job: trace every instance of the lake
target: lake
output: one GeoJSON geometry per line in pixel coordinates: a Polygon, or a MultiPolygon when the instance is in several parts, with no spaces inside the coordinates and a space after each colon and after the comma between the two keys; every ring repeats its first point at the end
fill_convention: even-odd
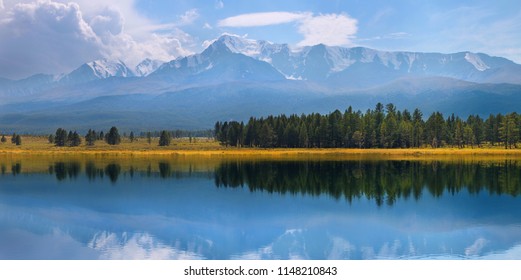
{"type": "Polygon", "coordinates": [[[371,158],[312,160],[308,158],[283,160],[180,156],[40,156],[0,155],[0,259],[521,259],[521,161],[501,159],[382,160],[371,158]]]}

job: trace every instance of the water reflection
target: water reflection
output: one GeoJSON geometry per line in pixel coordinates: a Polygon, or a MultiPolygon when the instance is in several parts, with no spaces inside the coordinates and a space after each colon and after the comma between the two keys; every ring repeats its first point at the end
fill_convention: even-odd
{"type": "Polygon", "coordinates": [[[62,158],[36,159],[0,158],[0,237],[0,259],[129,259],[190,258],[223,259],[331,259],[473,258],[521,258],[521,205],[519,196],[521,185],[521,163],[513,160],[464,162],[460,161],[389,161],[362,160],[340,161],[301,161],[192,160],[188,158],[127,158],[121,159],[98,157],[66,159],[62,158]],[[376,207],[387,204],[392,207],[376,207]]]}
{"type": "Polygon", "coordinates": [[[49,168],[50,175],[51,174],[55,174],[57,180],[60,181],[64,180],[68,178],[73,179],[77,178],[80,173],[81,169],[81,165],[77,162],[58,162],[54,163],[53,168],[49,168]]]}
{"type": "Polygon", "coordinates": [[[520,195],[521,189],[521,169],[518,161],[510,161],[473,164],[435,161],[426,163],[419,161],[336,161],[330,162],[308,161],[306,162],[229,162],[221,164],[215,171],[215,184],[219,187],[242,187],[246,186],[252,191],[266,191],[270,193],[291,194],[305,194],[315,196],[326,194],[338,199],[343,198],[350,202],[354,199],[365,197],[375,201],[377,205],[387,204],[392,205],[399,199],[412,197],[416,200],[420,199],[425,191],[435,197],[439,197],[445,193],[454,194],[466,189],[471,195],[486,191],[492,194],[508,194],[514,196],[520,195]]]}
{"type": "MultiPolygon", "coordinates": [[[[116,184],[122,174],[131,178],[135,176],[151,178],[157,176],[163,179],[201,177],[213,178],[215,186],[228,188],[247,187],[251,192],[260,191],[281,194],[300,194],[314,196],[327,195],[336,199],[344,199],[351,203],[354,199],[366,198],[374,201],[378,206],[395,204],[397,200],[411,198],[418,200],[427,193],[435,198],[447,194],[455,194],[464,190],[471,194],[485,192],[498,195],[505,194],[517,197],[521,192],[521,162],[513,160],[468,163],[444,161],[291,161],[222,161],[207,170],[193,171],[199,169],[193,163],[181,165],[174,162],[164,160],[139,166],[130,165],[124,166],[116,161],[104,164],[90,160],[85,162],[75,161],[56,161],[49,165],[48,173],[55,176],[59,182],[66,179],[75,180],[84,175],[93,183],[97,178],[101,179],[108,178],[112,184],[116,184]]],[[[13,162],[11,166],[11,174],[16,176],[22,172],[22,162],[13,162]]],[[[6,164],[0,164],[3,176],[7,173],[6,164]]]]}
{"type": "MultiPolygon", "coordinates": [[[[15,163],[11,168],[12,174],[16,176],[16,175],[21,173],[22,167],[21,168],[21,163],[15,163]]],[[[5,171],[2,171],[2,175],[4,172],[5,171]]]]}

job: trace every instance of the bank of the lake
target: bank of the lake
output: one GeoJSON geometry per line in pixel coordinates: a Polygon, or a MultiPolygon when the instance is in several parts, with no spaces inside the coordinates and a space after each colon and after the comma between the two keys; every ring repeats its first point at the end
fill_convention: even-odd
{"type": "Polygon", "coordinates": [[[155,138],[149,144],[144,137],[132,142],[123,140],[120,145],[109,145],[102,141],[98,141],[94,146],[87,146],[83,144],[77,147],[58,147],[49,143],[45,137],[24,137],[23,144],[19,146],[9,143],[1,143],[0,148],[0,155],[54,155],[58,156],[91,155],[102,155],[119,157],[130,156],[134,157],[147,156],[188,156],[249,158],[290,159],[300,158],[347,159],[360,157],[369,158],[375,157],[379,159],[395,159],[464,158],[500,158],[521,159],[521,149],[505,149],[500,146],[492,146],[468,148],[432,148],[428,147],[418,148],[390,149],[363,149],[341,148],[247,148],[225,147],[212,139],[203,138],[185,139],[174,139],[169,146],[158,146],[155,138]]]}

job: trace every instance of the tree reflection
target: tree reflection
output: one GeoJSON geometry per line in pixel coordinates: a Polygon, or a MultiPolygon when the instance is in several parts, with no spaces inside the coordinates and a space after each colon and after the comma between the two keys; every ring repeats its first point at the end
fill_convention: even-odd
{"type": "Polygon", "coordinates": [[[338,199],[344,197],[348,202],[363,197],[374,200],[377,205],[387,204],[392,205],[399,199],[412,197],[417,200],[426,192],[435,197],[441,196],[447,193],[454,194],[465,190],[472,194],[476,194],[482,191],[486,191],[492,194],[508,194],[514,196],[520,195],[521,189],[521,169],[518,161],[507,161],[497,163],[461,163],[434,161],[429,163],[418,161],[328,161],[286,162],[225,162],[216,168],[214,181],[217,187],[241,187],[246,185],[251,191],[265,191],[271,193],[282,193],[317,195],[326,194],[338,199]]]}
{"type": "Polygon", "coordinates": [[[13,175],[15,176],[21,173],[22,167],[21,168],[21,163],[16,163],[12,165],[11,170],[13,175]]]}
{"type": "Polygon", "coordinates": [[[51,174],[54,173],[58,181],[61,181],[67,178],[73,179],[77,177],[80,172],[81,168],[81,167],[80,163],[76,162],[56,162],[51,170],[51,167],[49,170],[51,174]]]}
{"type": "Polygon", "coordinates": [[[89,181],[93,181],[98,177],[103,178],[104,174],[104,173],[103,169],[96,166],[94,162],[90,161],[88,163],[87,161],[85,168],[85,172],[89,180],[89,181]]]}
{"type": "Polygon", "coordinates": [[[121,167],[119,164],[111,163],[113,164],[108,164],[105,168],[105,173],[109,178],[112,183],[116,183],[118,179],[119,175],[121,171],[121,167]]]}
{"type": "Polygon", "coordinates": [[[171,176],[172,172],[170,164],[167,162],[159,162],[159,173],[161,178],[167,178],[171,176]]]}

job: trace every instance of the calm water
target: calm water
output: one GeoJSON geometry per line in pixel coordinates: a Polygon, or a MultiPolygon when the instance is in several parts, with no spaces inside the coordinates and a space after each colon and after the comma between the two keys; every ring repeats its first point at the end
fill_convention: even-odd
{"type": "Polygon", "coordinates": [[[0,259],[405,259],[461,259],[521,259],[521,162],[508,160],[490,161],[371,161],[367,160],[339,161],[263,161],[213,160],[178,158],[120,159],[114,158],[9,158],[0,156],[0,259]]]}

